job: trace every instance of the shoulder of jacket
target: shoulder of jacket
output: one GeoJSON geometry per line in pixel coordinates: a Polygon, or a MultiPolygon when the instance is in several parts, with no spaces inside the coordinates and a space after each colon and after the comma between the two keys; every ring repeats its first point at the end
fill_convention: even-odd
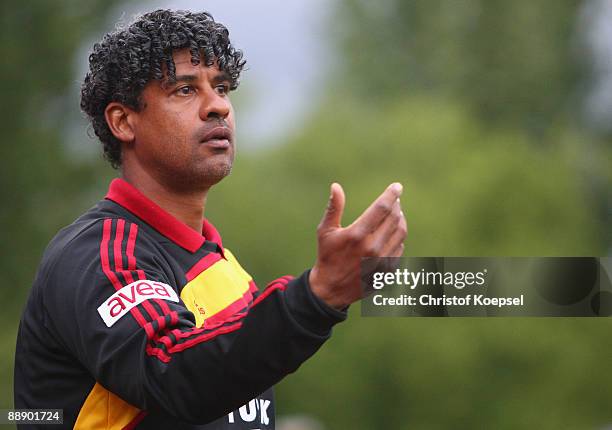
{"type": "Polygon", "coordinates": [[[53,271],[54,267],[61,261],[69,263],[77,262],[83,258],[89,258],[100,255],[101,249],[116,240],[120,234],[122,240],[129,240],[131,232],[138,232],[138,240],[140,244],[147,243],[148,233],[139,228],[139,224],[121,217],[98,217],[100,218],[78,220],[59,231],[49,244],[44,252],[39,271],[43,273],[53,271]]]}

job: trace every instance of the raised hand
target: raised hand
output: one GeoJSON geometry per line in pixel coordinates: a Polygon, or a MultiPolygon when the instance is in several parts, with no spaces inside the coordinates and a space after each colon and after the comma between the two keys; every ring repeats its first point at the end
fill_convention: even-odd
{"type": "Polygon", "coordinates": [[[360,263],[362,257],[400,257],[405,249],[403,244],[407,230],[406,220],[401,210],[399,198],[402,192],[401,184],[393,182],[350,226],[341,227],[341,219],[345,204],[345,197],[342,187],[335,182],[331,187],[330,199],[324,215],[317,229],[318,245],[317,260],[310,273],[309,280],[313,293],[329,305],[337,309],[341,309],[363,297],[360,281],[360,263]]]}

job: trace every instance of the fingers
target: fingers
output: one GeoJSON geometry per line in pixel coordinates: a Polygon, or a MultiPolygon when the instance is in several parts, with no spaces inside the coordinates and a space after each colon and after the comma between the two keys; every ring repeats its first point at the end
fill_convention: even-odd
{"type": "Polygon", "coordinates": [[[402,256],[404,249],[404,241],[406,237],[407,233],[407,225],[406,220],[402,212],[400,210],[400,217],[397,224],[395,229],[389,238],[386,242],[381,252],[380,256],[397,257],[402,256]]]}
{"type": "Polygon", "coordinates": [[[391,213],[385,219],[378,229],[369,235],[368,244],[365,248],[368,256],[385,257],[391,257],[403,254],[403,249],[400,249],[406,236],[407,228],[406,221],[404,216],[398,199],[394,205],[391,213]]]}
{"type": "Polygon", "coordinates": [[[372,203],[350,227],[358,230],[366,234],[373,233],[380,225],[393,211],[393,206],[402,193],[402,185],[398,183],[393,183],[372,203]]]}
{"type": "Polygon", "coordinates": [[[335,228],[339,228],[341,225],[341,220],[345,204],[345,194],[339,183],[332,183],[330,189],[330,196],[327,207],[319,226],[319,231],[323,232],[335,228]]]}
{"type": "Polygon", "coordinates": [[[393,205],[392,211],[384,220],[377,229],[368,236],[366,249],[369,256],[388,256],[383,250],[389,250],[389,242],[399,228],[402,215],[400,204],[398,198],[393,205]]]}

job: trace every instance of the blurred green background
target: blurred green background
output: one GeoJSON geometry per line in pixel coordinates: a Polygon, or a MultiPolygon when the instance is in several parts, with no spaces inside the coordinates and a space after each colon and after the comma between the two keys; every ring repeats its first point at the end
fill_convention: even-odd
{"type": "MultiPolygon", "coordinates": [[[[612,127],[597,126],[585,105],[601,70],[588,42],[589,14],[602,2],[569,0],[403,0],[376,2],[335,0],[324,38],[333,45],[337,63],[311,113],[299,119],[281,143],[239,153],[232,175],[209,195],[207,215],[223,233],[224,241],[261,285],[282,274],[299,273],[315,259],[315,230],[327,200],[329,183],[338,180],[347,192],[346,223],[352,221],[392,180],[404,183],[403,207],[410,227],[405,254],[415,256],[605,256],[612,250],[612,127]]],[[[278,413],[315,416],[327,429],[560,429],[603,429],[612,424],[612,322],[608,319],[406,319],[360,318],[358,306],[352,306],[350,320],[336,328],[333,340],[277,388],[278,413]]],[[[0,326],[0,408],[12,408],[13,351],[19,316],[44,247],[55,233],[102,197],[114,172],[100,157],[74,156],[75,149],[65,144],[64,120],[79,110],[67,93],[74,87],[76,57],[84,40],[112,28],[104,18],[119,1],[34,0],[17,5],[0,4],[2,124],[0,272],[2,276],[0,326]]],[[[94,140],[82,135],[82,146],[95,146],[94,140]]]]}

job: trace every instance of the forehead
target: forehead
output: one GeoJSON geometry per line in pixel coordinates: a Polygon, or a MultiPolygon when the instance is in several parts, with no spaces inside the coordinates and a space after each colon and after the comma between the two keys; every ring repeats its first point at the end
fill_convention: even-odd
{"type": "MultiPolygon", "coordinates": [[[[187,47],[173,52],[172,56],[175,67],[175,77],[190,75],[200,75],[204,72],[212,77],[217,77],[220,75],[224,75],[225,79],[229,79],[228,75],[220,70],[216,58],[211,66],[206,65],[203,55],[200,56],[200,62],[195,65],[192,63],[191,52],[187,47]]],[[[167,68],[165,63],[162,63],[163,78],[161,80],[162,84],[173,83],[174,81],[170,79],[167,72],[167,68]]]]}
{"type": "MultiPolygon", "coordinates": [[[[205,67],[204,57],[200,57],[200,63],[194,66],[191,61],[191,54],[188,48],[184,48],[179,50],[174,51],[172,55],[177,71],[181,68],[185,68],[189,69],[202,67],[203,66],[205,67]]],[[[215,64],[216,67],[216,61],[215,64]]]]}

